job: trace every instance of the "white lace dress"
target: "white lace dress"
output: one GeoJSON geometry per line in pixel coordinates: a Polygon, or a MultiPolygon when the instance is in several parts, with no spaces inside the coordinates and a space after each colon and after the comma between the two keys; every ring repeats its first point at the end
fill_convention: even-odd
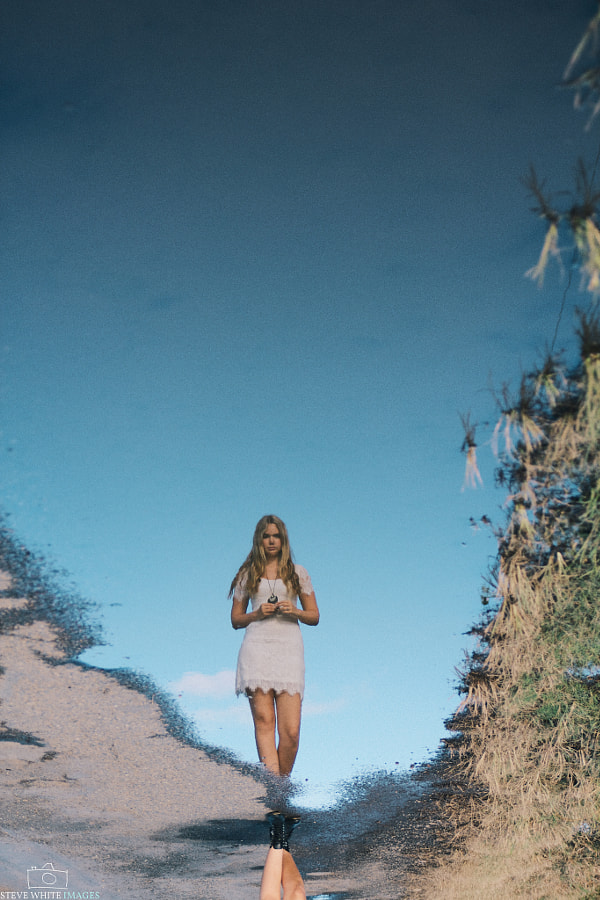
{"type": "MultiPolygon", "coordinates": [[[[303,639],[298,621],[276,613],[268,618],[252,622],[246,627],[243,641],[238,656],[236,679],[236,695],[259,688],[266,692],[272,689],[277,693],[284,692],[291,694],[299,693],[303,698],[305,669],[303,639]]],[[[250,598],[253,611],[267,601],[272,592],[273,583],[263,577],[254,596],[250,598]]],[[[309,594],[313,592],[311,580],[306,570],[302,566],[294,565],[299,578],[301,594],[309,594]]],[[[276,579],[273,592],[280,600],[291,599],[298,607],[298,598],[290,597],[287,587],[281,579],[276,579]]],[[[246,601],[249,595],[245,589],[245,579],[235,587],[234,600],[246,601]]]]}

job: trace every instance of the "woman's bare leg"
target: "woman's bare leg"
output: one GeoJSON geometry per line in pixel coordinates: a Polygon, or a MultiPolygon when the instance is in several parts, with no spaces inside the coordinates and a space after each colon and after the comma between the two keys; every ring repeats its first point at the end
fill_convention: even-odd
{"type": "Polygon", "coordinates": [[[283,900],[306,900],[306,896],[303,879],[291,855],[288,851],[270,848],[264,866],[260,890],[260,900],[281,900],[281,888],[283,885],[283,900]]]}
{"type": "Polygon", "coordinates": [[[283,850],[282,870],[281,881],[284,891],[283,900],[306,900],[306,895],[303,880],[291,854],[287,851],[283,850]]]}
{"type": "Polygon", "coordinates": [[[299,693],[291,695],[286,692],[275,695],[275,701],[277,717],[277,728],[279,736],[279,743],[277,751],[279,772],[283,777],[291,773],[298,750],[299,742],[302,700],[299,693]]]}
{"type": "Polygon", "coordinates": [[[275,703],[275,695],[274,691],[265,692],[259,689],[248,695],[254,724],[256,743],[259,759],[269,770],[278,775],[281,773],[275,739],[276,718],[275,703]]]}
{"type": "Polygon", "coordinates": [[[278,850],[271,847],[268,852],[263,871],[260,892],[260,900],[281,900],[281,891],[283,864],[283,854],[286,852],[281,849],[278,850]]]}

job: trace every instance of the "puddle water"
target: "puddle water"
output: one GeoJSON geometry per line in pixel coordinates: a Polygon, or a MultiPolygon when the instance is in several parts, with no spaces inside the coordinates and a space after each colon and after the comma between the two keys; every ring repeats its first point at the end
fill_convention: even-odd
{"type": "MultiPolygon", "coordinates": [[[[29,846],[30,863],[38,863],[37,835],[45,835],[44,855],[105,891],[112,877],[111,890],[134,900],[164,896],[184,900],[192,880],[200,898],[240,900],[256,897],[266,872],[284,882],[293,866],[294,877],[304,879],[307,900],[349,900],[378,895],[368,879],[390,878],[389,866],[372,865],[386,824],[414,814],[424,786],[416,778],[404,772],[374,772],[339,785],[334,805],[322,809],[297,805],[294,782],[274,776],[255,763],[243,762],[223,748],[203,744],[173,698],[157,689],[150,677],[127,670],[109,672],[79,663],[80,650],[97,636],[86,628],[86,603],[55,586],[41,562],[15,543],[9,531],[0,529],[0,561],[12,576],[0,583],[0,655],[0,695],[5,723],[0,732],[0,759],[7,759],[6,778],[14,780],[14,806],[6,814],[13,827],[14,846],[0,856],[0,871],[10,874],[17,891],[20,887],[18,846],[29,846]],[[280,810],[291,846],[279,873],[272,871],[268,810],[280,810]],[[117,864],[116,874],[85,870],[84,863],[92,845],[95,852],[117,864]],[[143,878],[148,892],[137,895],[135,886],[143,878]],[[21,694],[6,692],[6,685],[22,685],[21,694]],[[82,745],[78,722],[87,738],[82,745]],[[299,815],[299,824],[288,823],[299,815]]],[[[398,872],[404,863],[395,861],[398,872]]]]}

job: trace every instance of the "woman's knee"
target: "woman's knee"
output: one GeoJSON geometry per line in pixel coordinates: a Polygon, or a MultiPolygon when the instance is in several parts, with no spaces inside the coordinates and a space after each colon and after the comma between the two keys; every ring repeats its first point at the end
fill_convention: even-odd
{"type": "Polygon", "coordinates": [[[286,885],[284,891],[284,896],[283,900],[306,900],[306,894],[301,877],[298,881],[290,885],[286,885]]]}
{"type": "Polygon", "coordinates": [[[253,712],[253,719],[256,726],[265,729],[274,730],[276,722],[275,715],[267,711],[253,712]]]}
{"type": "Polygon", "coordinates": [[[252,715],[255,727],[264,730],[275,730],[276,716],[273,704],[269,704],[268,700],[261,698],[258,702],[252,697],[250,701],[252,715]]]}
{"type": "Polygon", "coordinates": [[[299,743],[300,731],[299,724],[286,722],[282,723],[278,721],[278,730],[280,742],[282,741],[287,744],[297,747],[299,743]]]}
{"type": "Polygon", "coordinates": [[[301,716],[301,705],[297,697],[290,698],[286,695],[282,695],[277,698],[277,727],[280,738],[287,742],[297,744],[299,740],[301,716]]]}

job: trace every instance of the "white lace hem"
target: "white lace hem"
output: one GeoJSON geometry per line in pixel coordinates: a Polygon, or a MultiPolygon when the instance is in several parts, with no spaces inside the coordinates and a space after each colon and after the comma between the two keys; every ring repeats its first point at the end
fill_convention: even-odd
{"type": "Polygon", "coordinates": [[[273,689],[277,695],[278,694],[285,692],[291,695],[300,694],[301,700],[303,699],[303,687],[299,686],[297,682],[275,682],[271,679],[263,681],[256,679],[236,684],[236,695],[246,695],[249,690],[251,692],[259,689],[266,693],[273,689]]]}

